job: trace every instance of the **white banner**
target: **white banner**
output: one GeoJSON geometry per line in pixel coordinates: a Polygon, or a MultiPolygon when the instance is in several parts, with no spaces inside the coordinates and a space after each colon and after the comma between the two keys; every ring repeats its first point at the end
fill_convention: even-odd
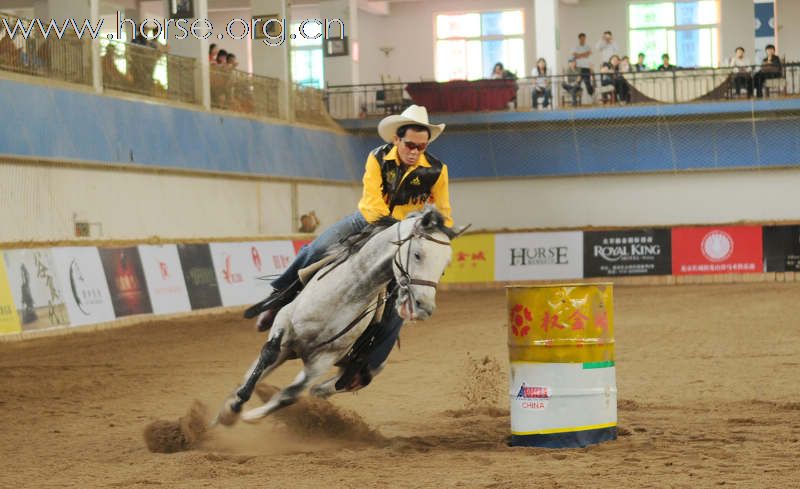
{"type": "Polygon", "coordinates": [[[583,278],[583,240],[581,231],[570,231],[568,232],[536,233],[519,233],[499,234],[495,235],[495,280],[500,281],[567,279],[583,278]]]}
{"type": "Polygon", "coordinates": [[[176,245],[171,244],[167,245],[139,245],[138,247],[149,295],[154,314],[165,314],[191,311],[187,289],[176,245]]]}
{"type": "Polygon", "coordinates": [[[69,319],[62,295],[60,285],[56,277],[51,253],[49,249],[34,249],[30,250],[11,250],[5,252],[5,259],[8,281],[23,331],[39,330],[69,325],[69,319]]]}
{"type": "Polygon", "coordinates": [[[267,241],[263,242],[233,243],[210,243],[210,249],[223,306],[249,305],[264,299],[272,290],[270,284],[275,275],[282,273],[295,257],[294,247],[291,241],[267,241]]]}
{"type": "Polygon", "coordinates": [[[61,294],[67,307],[71,325],[75,326],[80,325],[92,324],[114,320],[115,316],[105,276],[97,248],[93,247],[66,247],[52,249],[53,262],[61,287],[61,294]]]}

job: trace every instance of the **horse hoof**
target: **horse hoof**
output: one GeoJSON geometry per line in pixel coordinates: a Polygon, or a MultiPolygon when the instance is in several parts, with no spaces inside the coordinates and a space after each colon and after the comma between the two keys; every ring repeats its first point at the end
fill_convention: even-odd
{"type": "Polygon", "coordinates": [[[231,426],[236,423],[239,417],[239,410],[234,409],[237,399],[230,398],[226,401],[216,418],[212,423],[212,426],[218,424],[225,426],[231,426]]]}
{"type": "Polygon", "coordinates": [[[261,419],[266,416],[267,412],[264,405],[262,407],[250,410],[243,413],[241,417],[243,421],[249,423],[253,423],[257,422],[261,419]]]}

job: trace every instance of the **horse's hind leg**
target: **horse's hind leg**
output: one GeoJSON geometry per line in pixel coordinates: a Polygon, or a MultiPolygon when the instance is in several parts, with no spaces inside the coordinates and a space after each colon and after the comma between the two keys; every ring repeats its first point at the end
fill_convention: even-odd
{"type": "Polygon", "coordinates": [[[291,384],[282,390],[276,393],[267,403],[260,407],[247,411],[242,414],[242,419],[248,422],[252,422],[264,417],[279,409],[290,405],[296,402],[301,392],[311,383],[330,369],[335,364],[335,356],[327,354],[315,358],[305,364],[304,370],[299,373],[291,384]]]}
{"type": "Polygon", "coordinates": [[[249,400],[257,384],[261,378],[284,362],[288,356],[289,351],[281,351],[281,343],[283,336],[283,330],[272,330],[277,331],[262,348],[259,356],[251,367],[246,375],[243,383],[232,396],[226,400],[217,417],[216,421],[224,425],[232,425],[236,420],[244,404],[249,400]]]}

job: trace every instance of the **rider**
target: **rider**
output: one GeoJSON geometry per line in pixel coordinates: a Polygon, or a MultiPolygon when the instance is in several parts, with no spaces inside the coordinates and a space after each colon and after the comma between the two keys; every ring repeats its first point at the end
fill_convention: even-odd
{"type": "MultiPolygon", "coordinates": [[[[427,202],[434,204],[444,217],[446,227],[453,227],[449,197],[447,166],[425,150],[444,130],[446,124],[430,125],[426,108],[422,106],[412,105],[400,114],[387,116],[378,124],[378,134],[387,143],[372,150],[367,157],[363,179],[363,193],[356,212],[335,223],[312,242],[300,249],[296,258],[284,273],[271,284],[274,290],[268,298],[248,309],[244,317],[252,317],[260,313],[257,323],[259,331],[269,330],[280,308],[292,301],[302,287],[298,278],[298,271],[318,261],[330,246],[362,230],[368,225],[388,216],[401,220],[409,213],[421,210],[427,202]]],[[[396,312],[391,300],[385,305],[385,312],[377,328],[383,332],[368,353],[368,371],[362,371],[352,389],[365,386],[386,360],[399,334],[403,321],[396,312]]]]}

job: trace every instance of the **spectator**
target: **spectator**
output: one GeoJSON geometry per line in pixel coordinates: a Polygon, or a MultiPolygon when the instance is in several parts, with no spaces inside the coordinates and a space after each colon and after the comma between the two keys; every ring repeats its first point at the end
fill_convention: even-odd
{"type": "Polygon", "coordinates": [[[499,62],[494,65],[493,71],[491,75],[491,79],[517,79],[516,75],[512,72],[508,70],[504,69],[504,65],[500,62],[499,62]]]}
{"type": "Polygon", "coordinates": [[[618,55],[612,55],[610,59],[611,73],[611,79],[614,86],[616,95],[618,100],[623,103],[627,103],[630,102],[630,88],[627,81],[624,77],[624,75],[621,69],[621,61],[618,55]]]}
{"type": "Polygon", "coordinates": [[[662,64],[656,69],[659,71],[675,71],[676,67],[675,66],[670,64],[670,60],[669,55],[665,53],[665,54],[662,55],[662,64]]]}
{"type": "Polygon", "coordinates": [[[226,59],[227,66],[226,67],[231,70],[234,70],[238,68],[238,61],[235,54],[231,53],[228,53],[226,59]]]}
{"type": "Polygon", "coordinates": [[[223,66],[227,64],[227,57],[228,53],[225,49],[220,49],[217,54],[216,64],[225,67],[223,66]]]}
{"type": "Polygon", "coordinates": [[[638,55],[637,62],[634,66],[634,71],[639,72],[647,71],[647,67],[644,63],[645,58],[645,54],[640,52],[638,55]]]}
{"type": "Polygon", "coordinates": [[[564,71],[564,80],[562,84],[563,89],[567,91],[571,95],[573,106],[577,107],[578,104],[577,99],[577,95],[581,88],[581,72],[577,67],[575,58],[569,58],[568,62],[568,66],[564,71]]]}
{"type": "Polygon", "coordinates": [[[217,60],[217,56],[220,50],[216,43],[212,43],[209,47],[209,63],[212,65],[216,64],[217,60]]]}
{"type": "Polygon", "coordinates": [[[756,92],[756,97],[761,98],[763,97],[763,89],[766,79],[779,78],[782,76],[782,66],[781,61],[776,52],[775,46],[771,44],[766,46],[767,57],[763,61],[759,71],[754,75],[753,80],[756,92]]]}
{"type": "Polygon", "coordinates": [[[623,73],[630,73],[632,70],[630,63],[630,58],[626,55],[621,58],[620,65],[620,69],[619,71],[623,73]]]}
{"type": "MultiPolygon", "coordinates": [[[[611,93],[611,89],[604,89],[601,87],[609,87],[614,86],[614,71],[612,66],[610,62],[602,63],[600,70],[600,78],[601,94],[602,102],[606,102],[606,95],[611,93]]],[[[616,87],[614,87],[614,92],[616,91],[616,87]]]]}
{"type": "Polygon", "coordinates": [[[106,51],[102,58],[103,83],[110,87],[115,88],[124,88],[130,80],[118,68],[115,62],[118,55],[115,44],[109,43],[106,47],[106,51]]]}
{"type": "Polygon", "coordinates": [[[737,47],[735,51],[735,55],[730,61],[730,65],[733,69],[734,75],[733,74],[734,89],[737,96],[741,94],[741,89],[746,88],[747,97],[751,99],[753,92],[753,81],[751,73],[752,68],[750,62],[744,57],[745,51],[743,47],[737,47]]]}
{"type": "Polygon", "coordinates": [[[319,224],[319,220],[316,215],[314,211],[307,213],[300,217],[301,225],[298,232],[305,233],[313,233],[319,224]]]}
{"type": "Polygon", "coordinates": [[[590,47],[586,43],[586,34],[581,32],[578,36],[579,41],[579,45],[573,49],[572,57],[576,58],[576,64],[581,73],[582,80],[586,87],[587,92],[591,97],[594,93],[594,88],[591,79],[592,76],[589,58],[592,52],[590,47]]]}
{"type": "Polygon", "coordinates": [[[596,45],[595,49],[600,54],[601,62],[606,62],[610,61],[611,56],[619,54],[619,50],[616,44],[613,40],[613,37],[611,31],[605,31],[602,36],[600,41],[596,45]]]}
{"type": "Polygon", "coordinates": [[[7,33],[0,41],[0,65],[3,65],[13,67],[17,67],[20,63],[20,49],[16,47],[10,36],[7,33]]]}
{"type": "Polygon", "coordinates": [[[547,72],[546,60],[543,58],[538,58],[536,68],[532,70],[532,74],[535,78],[534,86],[532,94],[532,105],[534,109],[538,109],[538,97],[543,96],[543,108],[548,108],[552,94],[551,89],[551,82],[547,72]]]}

